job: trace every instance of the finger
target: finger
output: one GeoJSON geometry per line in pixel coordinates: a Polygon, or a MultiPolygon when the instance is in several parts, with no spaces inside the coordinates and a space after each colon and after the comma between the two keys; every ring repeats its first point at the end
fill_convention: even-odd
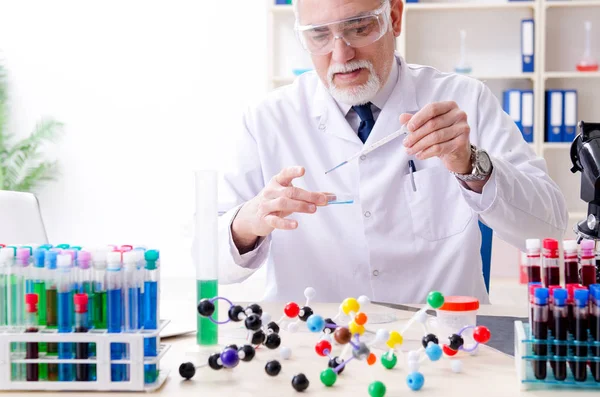
{"type": "Polygon", "coordinates": [[[405,114],[401,114],[399,120],[400,120],[400,124],[403,125],[407,123],[408,123],[413,116],[414,115],[410,114],[404,113],[405,114]]]}
{"type": "Polygon", "coordinates": [[[326,194],[321,193],[317,192],[313,192],[307,191],[298,187],[293,186],[289,186],[284,188],[280,191],[281,196],[286,197],[293,200],[303,201],[314,204],[319,205],[323,205],[327,204],[328,199],[326,194]]]}
{"type": "Polygon", "coordinates": [[[414,115],[409,122],[407,126],[410,132],[413,132],[420,128],[421,126],[431,119],[435,117],[446,113],[452,109],[458,107],[456,103],[452,101],[448,101],[444,102],[440,102],[432,103],[427,105],[414,115]]]}
{"type": "Polygon", "coordinates": [[[287,230],[291,230],[296,229],[298,225],[297,221],[289,219],[285,219],[274,215],[267,215],[264,219],[267,224],[271,227],[275,229],[287,230]]]}
{"type": "Polygon", "coordinates": [[[305,168],[298,166],[293,167],[289,167],[285,168],[277,174],[274,178],[275,182],[282,186],[289,186],[293,179],[303,176],[305,172],[305,168]]]}
{"type": "Polygon", "coordinates": [[[441,144],[452,140],[458,136],[462,133],[461,129],[454,126],[449,127],[434,131],[428,134],[406,150],[409,155],[412,155],[423,151],[436,144],[441,144]]]}
{"type": "Polygon", "coordinates": [[[425,160],[432,157],[437,157],[454,152],[458,146],[457,138],[442,143],[438,143],[430,146],[424,150],[416,154],[417,159],[421,160],[425,160]]]}
{"type": "Polygon", "coordinates": [[[275,199],[264,202],[261,207],[261,211],[265,214],[269,214],[274,212],[299,213],[314,213],[316,210],[316,205],[302,201],[294,200],[284,197],[280,197],[275,199]]]}
{"type": "Polygon", "coordinates": [[[423,138],[434,131],[443,129],[447,127],[451,126],[464,119],[466,120],[466,114],[458,108],[454,108],[448,112],[430,119],[424,124],[416,130],[408,135],[404,142],[405,147],[410,147],[423,138]]]}

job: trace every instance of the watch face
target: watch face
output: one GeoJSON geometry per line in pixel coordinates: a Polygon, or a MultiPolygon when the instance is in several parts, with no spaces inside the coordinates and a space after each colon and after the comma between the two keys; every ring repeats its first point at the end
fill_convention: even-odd
{"type": "Polygon", "coordinates": [[[490,172],[491,168],[491,161],[487,153],[483,151],[480,151],[479,154],[478,158],[479,162],[478,167],[480,169],[482,173],[487,174],[490,172]]]}

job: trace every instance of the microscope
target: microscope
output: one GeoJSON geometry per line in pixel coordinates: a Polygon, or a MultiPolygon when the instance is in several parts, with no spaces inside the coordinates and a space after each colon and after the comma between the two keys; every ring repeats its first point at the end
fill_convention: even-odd
{"type": "Polygon", "coordinates": [[[588,213],[587,218],[577,223],[574,227],[574,231],[577,236],[577,243],[584,239],[588,239],[596,241],[600,240],[600,123],[588,123],[581,120],[578,125],[579,132],[572,144],[570,150],[570,154],[573,165],[570,171],[574,173],[581,171],[581,187],[580,194],[581,199],[588,203],[588,213]]]}

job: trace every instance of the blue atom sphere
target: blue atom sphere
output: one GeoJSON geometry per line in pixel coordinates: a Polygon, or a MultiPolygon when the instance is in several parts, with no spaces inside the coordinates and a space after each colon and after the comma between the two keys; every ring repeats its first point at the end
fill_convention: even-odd
{"type": "Polygon", "coordinates": [[[410,373],[407,377],[407,384],[409,388],[415,391],[417,391],[421,389],[424,383],[424,377],[421,373],[417,372],[412,372],[414,373],[410,373]]]}
{"type": "Polygon", "coordinates": [[[232,348],[227,348],[222,352],[220,357],[224,367],[229,368],[233,368],[237,366],[239,362],[239,358],[237,350],[236,350],[232,348]]]}
{"type": "Polygon", "coordinates": [[[432,343],[430,343],[428,347],[424,350],[431,361],[436,361],[440,359],[443,353],[443,352],[439,345],[432,343]]]}
{"type": "Polygon", "coordinates": [[[317,333],[322,331],[325,325],[325,321],[324,320],[321,316],[314,314],[308,318],[306,322],[308,329],[312,332],[317,333]]]}

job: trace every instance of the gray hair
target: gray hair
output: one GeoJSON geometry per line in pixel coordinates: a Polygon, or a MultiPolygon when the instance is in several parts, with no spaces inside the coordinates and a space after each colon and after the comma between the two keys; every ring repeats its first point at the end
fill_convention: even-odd
{"type": "MultiPolygon", "coordinates": [[[[299,9],[298,4],[300,0],[292,0],[292,4],[295,17],[296,23],[299,23],[299,9]]],[[[386,3],[391,3],[391,0],[380,0],[381,4],[382,5],[384,5],[386,3]]]]}

